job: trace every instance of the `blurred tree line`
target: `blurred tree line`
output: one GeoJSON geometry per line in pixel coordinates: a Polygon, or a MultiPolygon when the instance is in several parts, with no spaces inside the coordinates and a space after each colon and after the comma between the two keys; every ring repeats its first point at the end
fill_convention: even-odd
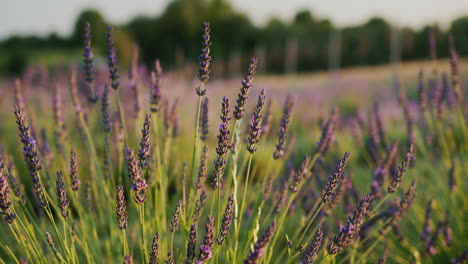
{"type": "MultiPolygon", "coordinates": [[[[392,37],[398,36],[398,57],[402,60],[429,59],[430,49],[429,37],[432,33],[438,57],[445,57],[448,53],[448,35],[453,34],[460,56],[468,55],[468,16],[455,19],[445,32],[437,25],[428,25],[418,30],[407,28],[399,28],[397,34],[390,23],[381,18],[373,18],[363,24],[337,28],[330,20],[317,17],[308,10],[300,10],[291,22],[272,17],[264,26],[255,26],[246,15],[236,10],[225,0],[173,0],[159,16],[150,17],[142,16],[136,17],[126,24],[117,26],[115,33],[120,63],[124,64],[129,62],[132,42],[138,43],[142,60],[149,66],[158,57],[164,65],[176,67],[195,62],[200,50],[200,29],[203,21],[210,21],[212,29],[212,52],[217,74],[224,74],[241,71],[240,66],[245,64],[252,55],[260,58],[260,71],[278,73],[311,71],[337,67],[383,64],[389,62],[392,51],[392,37]]],[[[84,21],[92,23],[93,43],[97,55],[105,56],[105,28],[108,23],[97,10],[85,10],[78,16],[72,36],[63,38],[55,34],[44,37],[29,36],[25,37],[13,36],[0,43],[0,72],[12,74],[21,72],[28,62],[28,52],[46,50],[78,50],[81,46],[84,21]]]]}

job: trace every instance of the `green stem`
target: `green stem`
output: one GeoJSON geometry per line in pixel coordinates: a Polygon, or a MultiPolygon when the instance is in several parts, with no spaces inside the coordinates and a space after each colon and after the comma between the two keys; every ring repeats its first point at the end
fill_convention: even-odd
{"type": "Polygon", "coordinates": [[[357,244],[355,243],[351,245],[352,247],[351,255],[350,264],[354,264],[355,262],[356,252],[357,248],[357,244]]]}
{"type": "MultiPolygon", "coordinates": [[[[16,264],[20,264],[20,263],[16,256],[12,251],[10,247],[3,241],[4,240],[0,238],[0,246],[4,249],[2,250],[6,251],[4,252],[9,254],[16,264]]],[[[1,258],[0,260],[3,261],[1,258]]],[[[6,262],[1,262],[4,263],[6,262]]]]}
{"type": "MultiPolygon", "coordinates": [[[[195,161],[197,152],[199,133],[200,117],[202,101],[203,96],[199,96],[197,112],[196,125],[196,127],[194,139],[194,144],[192,156],[191,171],[190,178],[190,182],[189,187],[191,183],[194,182],[195,168],[195,161]]],[[[204,82],[202,82],[200,87],[202,90],[204,86],[204,82]]]]}
{"type": "Polygon", "coordinates": [[[128,246],[126,234],[126,230],[124,229],[122,229],[122,238],[123,248],[124,256],[127,256],[128,254],[128,250],[129,252],[128,246]]]}
{"type": "MultiPolygon", "coordinates": [[[[72,204],[76,205],[77,211],[77,215],[79,216],[80,220],[80,225],[82,233],[83,239],[81,240],[77,240],[79,241],[84,252],[88,263],[91,263],[91,258],[90,260],[91,255],[89,253],[89,248],[88,241],[89,241],[87,232],[84,232],[85,227],[85,223],[84,223],[87,216],[83,215],[82,214],[82,208],[80,202],[79,204],[78,196],[78,192],[73,191],[73,195],[71,195],[72,199],[72,204]]],[[[95,229],[95,225],[90,225],[92,226],[87,226],[87,228],[90,228],[95,229]]],[[[90,221],[93,223],[94,224],[94,221],[90,221]]]]}
{"type": "MultiPolygon", "coordinates": [[[[268,251],[267,256],[267,261],[268,263],[271,259],[273,255],[273,250],[277,240],[280,233],[284,227],[284,222],[285,220],[289,209],[296,197],[298,193],[296,192],[291,194],[291,196],[287,204],[287,205],[279,217],[279,219],[277,223],[277,229],[273,236],[272,240],[268,246],[272,249],[268,251]]],[[[311,160],[310,165],[312,168],[320,155],[320,153],[316,153],[311,160]]],[[[298,190],[301,190],[303,185],[305,181],[304,180],[298,185],[298,190]]],[[[310,169],[309,167],[308,170],[310,169]]]]}
{"type": "MultiPolygon", "coordinates": [[[[158,175],[154,176],[155,178],[155,182],[154,187],[155,191],[154,196],[154,207],[165,206],[164,197],[165,199],[164,193],[162,190],[162,180],[163,174],[161,156],[159,132],[158,113],[153,114],[153,125],[154,131],[155,137],[154,135],[155,141],[154,152],[156,157],[156,161],[157,171],[158,175]],[[160,195],[159,199],[160,204],[158,204],[158,195],[160,195]]],[[[160,224],[160,219],[157,221],[155,221],[157,230],[162,230],[160,224]]],[[[162,216],[162,212],[158,212],[160,218],[162,216]]],[[[162,209],[157,211],[162,211],[166,208],[162,209]]]]}
{"type": "Polygon", "coordinates": [[[33,250],[34,250],[33,252],[39,257],[41,256],[39,251],[38,248],[40,248],[40,245],[35,245],[34,242],[37,242],[37,239],[35,239],[34,232],[29,232],[32,230],[27,229],[20,217],[14,208],[14,206],[11,207],[12,211],[17,215],[16,219],[25,233],[30,242],[30,244],[33,250]]]}
{"type": "Polygon", "coordinates": [[[244,190],[241,203],[241,207],[239,213],[239,226],[241,225],[243,213],[242,213],[244,210],[246,197],[248,186],[250,174],[252,159],[253,155],[251,152],[249,155],[247,168],[246,177],[245,183],[244,190]]]}
{"type": "MultiPolygon", "coordinates": [[[[310,241],[310,236],[313,236],[315,233],[318,227],[322,225],[325,219],[325,216],[323,216],[319,222],[316,228],[311,232],[310,231],[310,235],[305,236],[306,240],[306,241],[310,241]]],[[[297,256],[299,256],[302,252],[298,250],[294,255],[290,257],[287,263],[289,263],[294,260],[297,256]]],[[[310,223],[306,229],[307,231],[310,227],[311,223],[313,223],[317,215],[316,213],[312,218],[314,219],[308,223],[310,223]]],[[[304,234],[308,233],[307,232],[306,230],[304,233],[303,231],[303,236],[297,243],[298,248],[302,245],[299,243],[303,240],[304,234]]],[[[278,258],[280,260],[286,251],[286,248],[284,249],[283,249],[278,258]]],[[[318,206],[318,202],[322,202],[321,201],[320,199],[313,207],[314,208],[318,206]]],[[[298,233],[294,235],[294,238],[298,235],[298,233]]],[[[318,210],[320,213],[321,208],[318,210]]],[[[292,239],[294,240],[292,241],[296,241],[296,239],[292,239]]],[[[311,212],[316,212],[314,211],[313,211],[311,212]]]]}
{"type": "MultiPolygon", "coordinates": [[[[382,232],[382,235],[380,236],[384,236],[387,233],[388,229],[377,229],[365,238],[364,239],[359,241],[356,245],[356,247],[367,242],[367,241],[378,233],[382,232]]],[[[351,257],[351,256],[349,253],[347,256],[340,260],[341,261],[337,264],[341,264],[344,263],[347,259],[351,257]]],[[[389,222],[393,220],[391,217],[390,219],[389,219],[383,223],[384,228],[389,222]]],[[[358,262],[359,264],[359,261],[358,262]]]]}
{"type": "Polygon", "coordinates": [[[144,260],[144,263],[147,263],[148,258],[147,254],[146,237],[145,223],[144,208],[144,203],[138,206],[139,210],[140,219],[141,229],[141,239],[143,256],[144,260]]]}
{"type": "Polygon", "coordinates": [[[19,229],[14,223],[12,224],[8,224],[9,227],[13,235],[19,244],[23,244],[27,246],[28,250],[27,249],[26,253],[30,259],[30,252],[32,253],[37,260],[38,262],[39,260],[39,256],[40,256],[28,241],[22,237],[21,236],[21,240],[20,237],[21,232],[17,229],[19,229]]]}
{"type": "MultiPolygon", "coordinates": [[[[242,223],[243,213],[245,205],[246,195],[249,181],[251,166],[253,154],[251,152],[249,155],[247,168],[246,177],[243,195],[242,197],[241,206],[240,210],[237,215],[238,215],[237,231],[236,234],[235,245],[234,252],[235,252],[237,251],[238,247],[240,231],[240,228],[242,223]]],[[[236,257],[237,257],[236,253],[235,253],[234,258],[234,262],[235,264],[237,260],[236,257]]]]}
{"type": "Polygon", "coordinates": [[[297,243],[297,245],[300,245],[305,235],[306,234],[313,223],[321,210],[325,204],[322,199],[316,209],[315,210],[314,214],[310,220],[306,228],[302,234],[300,238],[297,243]]]}
{"type": "Polygon", "coordinates": [[[120,117],[121,126],[123,130],[125,144],[127,148],[129,147],[127,130],[126,129],[124,113],[121,104],[119,88],[114,92],[116,93],[117,109],[119,113],[120,117]]]}
{"type": "Polygon", "coordinates": [[[71,259],[71,254],[68,248],[64,243],[64,240],[61,235],[59,231],[50,209],[49,205],[44,208],[44,209],[53,226],[55,230],[55,232],[58,237],[59,242],[64,252],[65,252],[69,259],[71,259]]]}
{"type": "MultiPolygon", "coordinates": [[[[258,199],[262,201],[257,201],[257,206],[254,208],[257,208],[257,211],[255,219],[251,218],[248,225],[251,231],[251,232],[248,233],[252,233],[252,238],[249,237],[249,241],[256,241],[258,237],[258,233],[260,228],[260,221],[259,223],[262,214],[262,210],[264,205],[265,200],[261,199],[258,199]],[[255,226],[251,227],[252,224],[255,224],[255,226]]],[[[239,251],[241,252],[245,252],[249,249],[249,245],[247,242],[246,244],[242,250],[239,251]]]]}
{"type": "MultiPolygon", "coordinates": [[[[98,159],[92,135],[91,134],[89,128],[84,119],[83,113],[79,112],[78,115],[79,121],[85,133],[88,143],[88,149],[94,162],[95,167],[97,175],[98,175],[101,182],[104,186],[103,190],[106,197],[99,197],[102,199],[112,199],[111,195],[110,197],[109,187],[105,182],[102,169],[100,165],[99,159],[98,159]]],[[[111,214],[110,209],[111,208],[108,208],[109,212],[108,211],[109,218],[111,214]]],[[[100,194],[103,192],[97,191],[96,194],[100,194]]],[[[97,186],[94,183],[93,186],[97,186]]],[[[99,199],[98,197],[95,198],[99,199]]]]}
{"type": "MultiPolygon", "coordinates": [[[[234,206],[234,230],[235,234],[237,234],[239,230],[238,221],[238,215],[239,211],[238,202],[238,181],[237,177],[238,163],[237,165],[238,159],[238,153],[239,133],[240,121],[236,120],[234,127],[233,138],[233,147],[231,152],[232,164],[231,173],[233,181],[234,206]]],[[[236,262],[237,252],[237,250],[233,250],[233,259],[234,263],[236,262]]]]}
{"type": "MultiPolygon", "coordinates": [[[[63,224],[63,232],[64,242],[63,242],[66,247],[68,248],[68,239],[66,226],[67,225],[63,224]]],[[[70,251],[70,263],[73,263],[73,257],[70,251]]]]}
{"type": "Polygon", "coordinates": [[[391,194],[387,193],[372,210],[369,214],[369,218],[373,217],[376,213],[377,211],[383,203],[387,200],[390,195],[391,194]]]}
{"type": "MultiPolygon", "coordinates": [[[[216,191],[217,203],[217,223],[215,229],[215,233],[216,231],[220,232],[219,231],[221,219],[221,206],[220,191],[221,185],[220,184],[220,180],[218,176],[218,186],[220,186],[216,191]]],[[[218,263],[218,251],[217,249],[214,253],[214,257],[216,261],[214,262],[218,263]]]]}
{"type": "Polygon", "coordinates": [[[367,256],[379,243],[384,237],[384,234],[388,233],[386,232],[388,231],[384,231],[384,233],[378,237],[376,241],[370,246],[368,247],[366,251],[362,254],[361,255],[357,261],[357,263],[361,263],[367,256]]]}
{"type": "Polygon", "coordinates": [[[327,262],[324,261],[326,261],[333,255],[331,255],[327,252],[326,254],[319,264],[323,264],[327,262]]]}
{"type": "Polygon", "coordinates": [[[64,233],[69,234],[70,240],[70,248],[73,260],[73,263],[79,263],[77,254],[76,249],[74,245],[74,239],[72,235],[72,229],[69,223],[68,219],[64,219],[64,233]]]}

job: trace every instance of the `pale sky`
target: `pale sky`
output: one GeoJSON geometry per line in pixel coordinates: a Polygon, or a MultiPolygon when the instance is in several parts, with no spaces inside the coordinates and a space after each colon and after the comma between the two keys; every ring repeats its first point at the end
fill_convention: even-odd
{"type": "MultiPolygon", "coordinates": [[[[329,18],[339,26],[362,23],[371,17],[377,15],[381,16],[398,25],[406,26],[419,27],[424,24],[437,22],[445,27],[453,18],[463,15],[468,15],[468,0],[230,0],[235,8],[247,13],[255,23],[261,24],[267,21],[271,16],[279,16],[285,19],[291,19],[298,10],[306,8],[311,10],[318,17],[329,18]]],[[[91,7],[96,8],[104,15],[107,20],[113,23],[123,23],[127,22],[136,15],[159,15],[163,10],[170,0],[127,0],[123,1],[113,0],[0,0],[2,4],[0,10],[0,40],[12,34],[36,34],[43,35],[54,31],[62,35],[69,35],[76,18],[82,9],[91,7]]]]}

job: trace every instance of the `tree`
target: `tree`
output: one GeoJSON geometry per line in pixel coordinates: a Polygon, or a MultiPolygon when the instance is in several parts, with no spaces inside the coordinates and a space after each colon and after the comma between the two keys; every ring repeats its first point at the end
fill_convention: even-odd
{"type": "Polygon", "coordinates": [[[83,40],[84,26],[87,21],[91,24],[92,34],[92,42],[93,48],[101,52],[104,52],[106,48],[106,28],[107,24],[100,12],[94,9],[89,9],[82,12],[78,17],[75,23],[74,28],[71,39],[73,44],[81,47],[83,40]]]}
{"type": "Polygon", "coordinates": [[[467,16],[456,19],[451,24],[451,26],[449,32],[451,33],[454,39],[456,48],[460,55],[468,55],[468,44],[467,46],[468,40],[468,16],[467,16]]]}

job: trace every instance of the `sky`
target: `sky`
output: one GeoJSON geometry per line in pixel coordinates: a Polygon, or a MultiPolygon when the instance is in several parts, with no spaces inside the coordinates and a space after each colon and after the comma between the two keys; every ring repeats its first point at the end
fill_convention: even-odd
{"type": "MultiPolygon", "coordinates": [[[[425,24],[436,22],[443,26],[447,26],[452,19],[464,15],[468,15],[468,0],[328,0],[231,0],[232,5],[237,9],[246,13],[256,24],[261,25],[274,15],[286,19],[291,19],[299,9],[310,9],[316,17],[329,18],[338,26],[342,26],[362,23],[374,16],[381,16],[397,25],[418,28],[425,24]]],[[[48,0],[0,0],[2,4],[0,11],[0,39],[4,39],[13,34],[27,34],[44,35],[54,31],[65,37],[70,34],[76,18],[81,11],[86,8],[97,8],[107,20],[113,23],[123,23],[127,22],[136,15],[146,15],[153,16],[161,14],[170,0],[48,0]]]]}

